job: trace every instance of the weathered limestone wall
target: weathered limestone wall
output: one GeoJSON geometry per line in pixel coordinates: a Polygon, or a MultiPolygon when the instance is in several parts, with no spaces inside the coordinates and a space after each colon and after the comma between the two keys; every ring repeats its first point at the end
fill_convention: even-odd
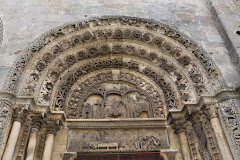
{"type": "MultiPolygon", "coordinates": [[[[238,8],[240,4],[240,0],[201,0],[197,1],[191,0],[95,0],[84,0],[80,1],[76,0],[61,0],[57,1],[49,0],[1,0],[0,7],[0,92],[4,82],[4,78],[18,55],[22,54],[23,49],[44,33],[55,27],[72,21],[81,20],[85,20],[92,17],[108,15],[118,15],[138,17],[160,21],[187,35],[204,48],[215,62],[222,73],[227,85],[223,88],[229,90],[234,89],[240,86],[240,67],[239,58],[240,52],[239,48],[240,44],[240,35],[236,34],[237,30],[240,30],[239,17],[240,12],[238,8]]],[[[220,122],[217,116],[212,118],[210,126],[210,121],[202,126],[205,132],[210,131],[212,124],[214,134],[206,134],[205,140],[213,139],[214,135],[218,135],[215,146],[219,146],[223,159],[230,159],[225,156],[231,157],[230,151],[228,151],[227,142],[230,144],[233,151],[233,156],[236,160],[240,157],[238,138],[239,120],[239,97],[229,91],[229,94],[220,93],[216,99],[219,103],[220,122]],[[219,124],[223,124],[223,129],[226,134],[226,141],[223,141],[224,137],[219,124]],[[230,100],[233,96],[237,99],[230,100]]],[[[6,155],[6,159],[17,155],[23,159],[26,151],[22,148],[28,144],[27,155],[31,155],[34,152],[30,150],[37,144],[38,148],[35,153],[41,149],[44,159],[50,159],[51,155],[54,160],[61,159],[62,153],[67,151],[67,145],[69,141],[67,137],[69,133],[67,128],[62,128],[56,135],[49,132],[49,128],[41,131],[34,129],[39,132],[32,138],[34,143],[28,143],[25,137],[30,134],[30,128],[28,124],[24,122],[19,132],[20,139],[16,142],[18,134],[10,138],[16,141],[8,141],[8,148],[12,148],[16,147],[17,152],[6,155]],[[39,141],[36,141],[36,136],[40,136],[39,141]],[[48,136],[44,139],[45,131],[48,136]]],[[[170,128],[168,131],[171,147],[170,149],[171,153],[163,150],[163,157],[172,157],[176,156],[176,159],[191,159],[191,155],[200,159],[202,158],[199,149],[204,141],[200,134],[189,134],[200,128],[195,122],[194,127],[187,130],[183,125],[184,131],[180,131],[176,134],[176,130],[170,128]],[[181,149],[181,152],[176,152],[181,149]]],[[[5,112],[10,107],[6,107],[0,115],[4,117],[6,113],[11,117],[12,112],[5,112]]],[[[0,121],[3,124],[10,123],[10,119],[0,121]]],[[[6,103],[0,104],[0,111],[5,105],[9,105],[6,103]]],[[[4,131],[8,134],[8,130],[1,127],[0,131],[4,131]]],[[[6,143],[6,137],[3,137],[2,145],[6,143]]],[[[0,93],[0,99],[4,95],[0,93]]],[[[0,158],[3,153],[0,150],[0,158]]],[[[213,99],[209,98],[208,103],[213,99]]],[[[15,131],[15,127],[11,128],[15,131]]],[[[26,102],[26,99],[21,100],[26,102]]],[[[30,126],[33,128],[37,126],[30,126]]]]}
{"type": "Polygon", "coordinates": [[[240,22],[240,1],[238,0],[208,0],[208,7],[216,24],[216,27],[221,34],[221,36],[228,50],[229,55],[230,55],[233,62],[237,67],[238,71],[240,71],[240,40],[239,42],[240,35],[239,30],[240,32],[240,26],[239,28],[240,22]]]}
{"type": "Polygon", "coordinates": [[[53,147],[52,160],[61,160],[62,158],[62,153],[67,151],[67,142],[68,128],[63,128],[59,131],[58,131],[55,138],[53,147]]]}
{"type": "MultiPolygon", "coordinates": [[[[4,78],[17,55],[20,54],[24,47],[25,47],[35,39],[50,29],[71,21],[79,20],[83,20],[91,17],[107,15],[117,15],[132,16],[153,19],[165,23],[186,34],[199,44],[208,52],[219,67],[227,82],[229,88],[234,88],[239,86],[239,76],[236,69],[231,63],[229,55],[229,48],[226,47],[224,41],[219,33],[212,13],[210,12],[206,3],[211,0],[201,0],[197,1],[191,0],[116,0],[84,0],[80,1],[76,0],[62,0],[58,1],[46,0],[2,0],[0,7],[0,17],[3,23],[3,42],[0,52],[0,70],[1,74],[0,79],[0,88],[4,82],[4,78]]],[[[217,4],[218,1],[213,0],[212,2],[213,6],[216,5],[217,12],[223,23],[225,29],[231,40],[236,52],[231,52],[233,56],[231,60],[236,60],[239,53],[239,48],[237,48],[239,41],[239,36],[235,34],[236,26],[239,26],[238,21],[234,20],[239,16],[234,12],[230,12],[229,7],[232,9],[237,8],[231,0],[221,0],[221,3],[217,4]],[[223,13],[221,9],[225,11],[223,13]]]]}

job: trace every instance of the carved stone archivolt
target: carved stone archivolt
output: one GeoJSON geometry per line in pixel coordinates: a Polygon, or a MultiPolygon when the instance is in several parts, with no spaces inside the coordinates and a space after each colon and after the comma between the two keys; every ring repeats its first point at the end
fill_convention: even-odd
{"type": "MultiPolygon", "coordinates": [[[[11,93],[17,93],[19,97],[32,97],[33,94],[36,100],[40,98],[46,100],[43,102],[37,102],[41,105],[46,105],[50,95],[48,91],[53,88],[60,77],[64,77],[68,69],[76,63],[84,61],[93,62],[92,58],[111,55],[132,56],[128,59],[134,59],[138,58],[138,62],[149,63],[166,72],[166,75],[170,76],[175,88],[179,90],[183,102],[192,102],[196,101],[196,96],[207,94],[211,94],[214,92],[210,88],[218,89],[222,83],[218,82],[220,74],[214,64],[203,50],[194,43],[187,37],[175,31],[164,25],[157,23],[135,18],[127,17],[107,17],[105,18],[92,19],[85,22],[78,22],[74,24],[70,24],[57,29],[43,36],[31,47],[25,50],[25,54],[21,56],[19,60],[15,62],[16,67],[11,72],[7,82],[12,84],[5,87],[5,91],[11,93]],[[35,89],[43,86],[45,91],[35,89]],[[17,85],[18,80],[22,82],[21,85],[17,85]],[[37,95],[42,92],[42,95],[37,95]]],[[[95,68],[100,69],[101,64],[95,64],[95,68]]],[[[150,73],[149,77],[155,77],[154,73],[150,73]]],[[[133,66],[129,66],[133,69],[138,69],[133,66]]],[[[91,71],[91,68],[84,68],[86,69],[91,71]]]]}
{"type": "MultiPolygon", "coordinates": [[[[50,135],[51,145],[61,124],[69,129],[66,150],[68,152],[101,152],[162,151],[168,159],[182,158],[180,144],[175,146],[170,143],[172,139],[182,138],[189,147],[188,154],[193,159],[222,159],[219,149],[218,142],[214,134],[211,119],[218,117],[218,103],[222,90],[225,86],[220,73],[213,62],[203,50],[188,37],[160,23],[131,17],[103,17],[65,25],[52,30],[42,36],[26,49],[22,53],[7,77],[3,92],[16,96],[16,102],[22,102],[27,101],[32,104],[20,104],[14,105],[6,101],[0,101],[0,123],[1,147],[7,139],[3,137],[9,131],[1,126],[11,124],[10,116],[22,125],[13,158],[21,160],[25,158],[27,143],[32,129],[37,130],[37,137],[34,155],[34,159],[43,159],[44,147],[47,140],[46,135],[50,135]]],[[[238,112],[236,106],[221,106],[225,124],[233,124],[228,129],[231,141],[238,149],[238,112]]],[[[64,160],[72,156],[66,152],[64,160]]]]}

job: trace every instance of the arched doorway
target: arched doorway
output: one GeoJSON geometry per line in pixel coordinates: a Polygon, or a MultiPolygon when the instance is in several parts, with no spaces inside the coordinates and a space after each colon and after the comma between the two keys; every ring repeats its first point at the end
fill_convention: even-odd
{"type": "MultiPolygon", "coordinates": [[[[68,24],[53,30],[39,38],[33,46],[27,48],[16,63],[6,82],[5,92],[16,96],[16,102],[14,106],[14,120],[10,135],[15,143],[8,141],[3,158],[25,159],[26,156],[36,159],[47,159],[61,155],[63,159],[73,159],[83,153],[107,153],[160,152],[164,159],[231,159],[232,155],[225,138],[218,116],[216,93],[220,93],[224,83],[218,70],[214,63],[208,56],[206,52],[188,37],[160,23],[144,19],[129,17],[102,17],[85,21],[68,24]],[[14,153],[8,152],[8,147],[15,147],[14,153]]],[[[10,128],[6,128],[5,135],[9,134],[10,128]]],[[[7,140],[6,136],[3,141],[5,145],[7,140]]],[[[11,110],[8,114],[12,114],[11,110]]]]}

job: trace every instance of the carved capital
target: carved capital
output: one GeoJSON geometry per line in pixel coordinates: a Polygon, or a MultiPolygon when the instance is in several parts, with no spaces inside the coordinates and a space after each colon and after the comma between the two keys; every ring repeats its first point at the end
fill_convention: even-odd
{"type": "Polygon", "coordinates": [[[13,119],[14,121],[18,121],[22,123],[26,122],[25,121],[25,120],[30,113],[30,112],[28,108],[28,104],[27,106],[24,104],[20,104],[19,106],[18,104],[16,108],[14,108],[13,115],[13,119]]]}
{"type": "Polygon", "coordinates": [[[217,104],[203,104],[201,107],[201,113],[205,115],[207,119],[211,120],[213,118],[218,118],[218,108],[217,104]]]}
{"type": "Polygon", "coordinates": [[[56,133],[59,129],[60,131],[60,126],[59,121],[55,120],[47,120],[46,123],[46,134],[51,134],[56,135],[56,133]]]}
{"type": "Polygon", "coordinates": [[[182,121],[178,120],[174,120],[176,121],[170,122],[172,123],[172,127],[175,131],[176,134],[178,134],[182,132],[186,132],[186,122],[181,120],[182,121]]]}
{"type": "Polygon", "coordinates": [[[32,128],[35,128],[39,130],[39,129],[43,127],[44,123],[43,116],[41,115],[32,115],[31,118],[32,122],[31,120],[32,124],[32,128]]]}

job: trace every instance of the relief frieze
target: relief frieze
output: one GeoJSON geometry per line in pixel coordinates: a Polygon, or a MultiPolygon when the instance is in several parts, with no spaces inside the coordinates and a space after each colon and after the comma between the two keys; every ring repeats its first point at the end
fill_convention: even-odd
{"type": "Polygon", "coordinates": [[[69,139],[68,144],[68,152],[95,152],[114,151],[118,152],[121,151],[158,151],[162,148],[169,148],[167,133],[165,129],[137,129],[139,130],[131,129],[112,129],[110,130],[73,130],[69,131],[68,138],[69,139]]]}

